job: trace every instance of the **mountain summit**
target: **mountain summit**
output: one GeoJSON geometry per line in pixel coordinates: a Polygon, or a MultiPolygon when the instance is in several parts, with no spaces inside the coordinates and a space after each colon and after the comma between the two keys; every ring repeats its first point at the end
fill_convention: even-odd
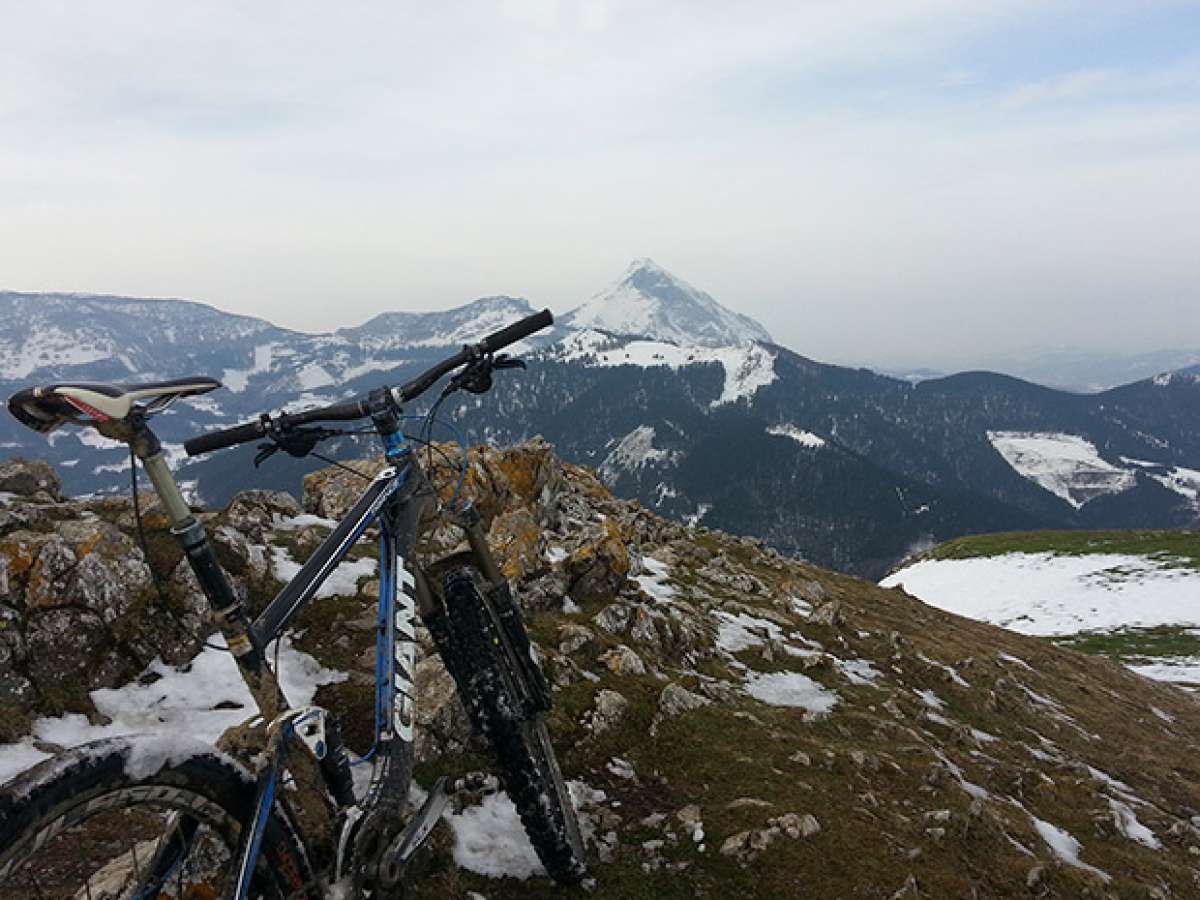
{"type": "Polygon", "coordinates": [[[595,328],[619,334],[634,334],[686,345],[725,346],[755,341],[772,342],[769,333],[753,319],[726,309],[710,296],[671,274],[647,257],[633,261],[618,282],[563,317],[564,324],[570,328],[595,328]]]}

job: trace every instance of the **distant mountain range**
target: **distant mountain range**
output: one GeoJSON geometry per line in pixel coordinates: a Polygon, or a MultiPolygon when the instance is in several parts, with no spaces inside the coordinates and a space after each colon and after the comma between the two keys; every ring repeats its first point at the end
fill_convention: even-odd
{"type": "MultiPolygon", "coordinates": [[[[1200,522],[1200,367],[1162,374],[1093,395],[1071,394],[984,371],[913,382],[810,360],[772,342],[766,330],[647,260],[636,260],[611,288],[561,316],[554,330],[517,347],[533,363],[527,373],[502,373],[492,396],[457,398],[446,411],[474,441],[513,442],[541,433],[568,459],[595,466],[615,491],[675,517],[761,538],[784,551],[859,574],[880,574],[910,549],[973,532],[1032,528],[1177,527],[1200,522]]],[[[255,472],[246,447],[191,461],[182,454],[182,440],[200,431],[234,424],[268,410],[324,403],[409,377],[463,342],[473,340],[534,310],[524,298],[490,297],[437,313],[387,313],[330,334],[304,334],[188,301],[0,293],[0,391],[57,379],[138,380],[202,373],[221,378],[227,389],[169,409],[157,422],[168,451],[190,489],[213,506],[251,484],[298,490],[298,475],[312,464],[278,456],[255,472]]],[[[0,424],[2,452],[47,458],[61,470],[67,489],[76,493],[124,491],[128,482],[128,455],[122,448],[88,431],[58,431],[49,443],[6,418],[0,424]]],[[[366,446],[349,437],[330,450],[342,457],[362,453],[366,446]]]]}
{"type": "MultiPolygon", "coordinates": [[[[1167,350],[1137,353],[1103,352],[1057,349],[1033,349],[1023,353],[1000,356],[987,356],[972,361],[970,368],[999,372],[1047,386],[1078,393],[1095,393],[1165,372],[1200,366],[1200,347],[1192,350],[1167,350]]],[[[950,373],[945,369],[918,367],[914,368],[877,368],[880,373],[915,382],[944,376],[950,373]]]]}

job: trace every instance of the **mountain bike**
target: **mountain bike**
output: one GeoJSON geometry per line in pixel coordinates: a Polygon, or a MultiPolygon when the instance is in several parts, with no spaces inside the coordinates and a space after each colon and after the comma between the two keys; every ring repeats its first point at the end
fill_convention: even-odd
{"type": "Polygon", "coordinates": [[[586,875],[585,853],[578,822],[544,723],[552,700],[513,595],[488,546],[480,515],[469,502],[442,503],[402,425],[402,407],[454,372],[425,421],[430,427],[442,400],[457,390],[486,393],[497,370],[525,365],[498,351],[553,323],[545,309],[463,349],[400,387],[379,387],[365,396],[299,412],[263,414],[258,420],[196,437],[184,443],[189,456],[261,440],[259,461],[279,450],[304,457],[325,439],[349,433],[318,423],[370,421],[364,429],[380,438],[387,464],[295,576],[253,620],[233,589],[200,524],[183,499],[148,420],[175,401],[221,387],[214,379],[196,378],[137,385],[62,383],[21,390],[9,400],[9,409],[22,423],[43,433],[71,423],[128,443],[154,488],[259,713],[239,734],[236,755],[184,736],[111,738],[65,751],[0,787],[0,897],[145,898],[291,898],[400,896],[416,875],[416,861],[449,800],[445,777],[437,781],[415,811],[409,803],[414,760],[416,629],[418,616],[457,687],[474,730],[490,743],[506,789],[545,868],[559,882],[576,883],[586,875]],[[356,542],[373,526],[379,532],[380,584],[376,631],[374,748],[359,761],[344,744],[334,710],[287,704],[267,652],[356,542]],[[466,549],[433,561],[418,558],[419,538],[448,521],[463,533],[466,549]],[[356,795],[350,765],[370,759],[370,783],[356,795]],[[253,754],[251,769],[238,759],[253,754]]]}

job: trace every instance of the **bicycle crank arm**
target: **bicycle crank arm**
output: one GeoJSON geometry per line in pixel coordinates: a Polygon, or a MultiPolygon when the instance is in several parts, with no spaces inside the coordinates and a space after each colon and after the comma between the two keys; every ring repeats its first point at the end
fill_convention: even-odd
{"type": "Polygon", "coordinates": [[[379,884],[389,890],[404,881],[410,863],[431,835],[449,800],[446,788],[447,777],[443,776],[434,784],[424,803],[402,832],[391,844],[382,855],[379,866],[379,884]]]}

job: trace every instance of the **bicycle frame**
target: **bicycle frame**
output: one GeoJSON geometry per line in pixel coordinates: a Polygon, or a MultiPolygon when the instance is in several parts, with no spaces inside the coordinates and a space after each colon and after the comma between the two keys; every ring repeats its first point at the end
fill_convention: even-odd
{"type": "MultiPolygon", "coordinates": [[[[273,806],[284,761],[294,739],[300,738],[318,763],[329,754],[342,754],[340,739],[330,745],[325,732],[325,711],[317,708],[290,708],[263,651],[307,604],[368,528],[378,523],[380,531],[380,585],[376,635],[375,740],[371,751],[372,777],[365,797],[359,802],[336,785],[323,767],[320,773],[345,816],[334,870],[340,874],[345,864],[351,832],[358,821],[371,812],[398,817],[406,800],[412,772],[415,707],[416,616],[426,617],[440,605],[415,559],[419,528],[434,495],[414,453],[400,434],[382,435],[389,467],[377,474],[351,510],[252,624],[214,555],[203,530],[186,505],[152,433],[143,422],[132,443],[171,520],[173,534],[183,548],[214,613],[217,624],[268,727],[269,749],[259,773],[254,821],[242,830],[237,898],[245,897],[254,871],[260,841],[273,806]]],[[[485,578],[494,585],[502,581],[476,516],[459,521],[485,578]]]]}

